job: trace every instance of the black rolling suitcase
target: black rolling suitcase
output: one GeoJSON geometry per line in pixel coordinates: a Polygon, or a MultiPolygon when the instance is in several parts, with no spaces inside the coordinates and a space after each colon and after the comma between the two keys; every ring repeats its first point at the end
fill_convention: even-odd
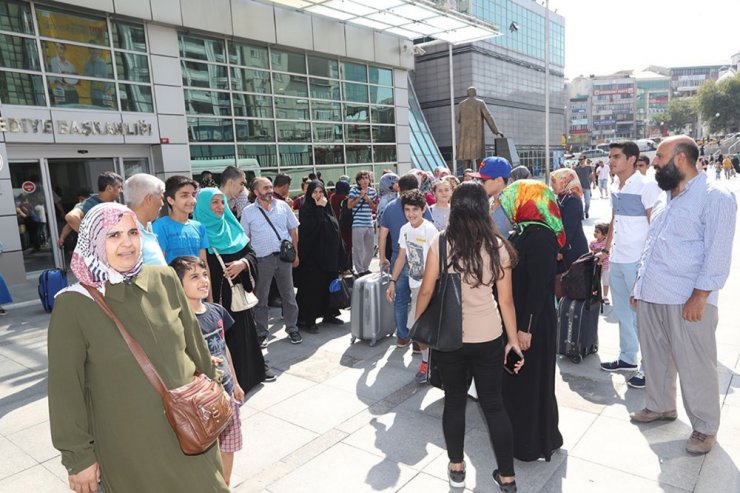
{"type": "Polygon", "coordinates": [[[558,307],[558,317],[557,330],[558,348],[557,353],[564,355],[575,363],[580,363],[583,358],[598,351],[598,325],[601,303],[587,300],[575,300],[564,296],[560,301],[558,307]]]}

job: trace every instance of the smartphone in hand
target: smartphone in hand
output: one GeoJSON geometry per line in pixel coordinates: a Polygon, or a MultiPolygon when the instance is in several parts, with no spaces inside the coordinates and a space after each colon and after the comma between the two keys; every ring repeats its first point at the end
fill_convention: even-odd
{"type": "Polygon", "coordinates": [[[506,355],[506,360],[504,364],[504,368],[509,374],[513,375],[517,374],[515,372],[516,365],[522,360],[522,356],[520,356],[517,352],[512,349],[509,352],[507,356],[506,355]]]}

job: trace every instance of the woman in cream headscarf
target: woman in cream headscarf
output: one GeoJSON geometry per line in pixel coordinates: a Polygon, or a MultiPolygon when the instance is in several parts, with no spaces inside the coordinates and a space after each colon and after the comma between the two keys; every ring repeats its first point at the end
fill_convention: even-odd
{"type": "Polygon", "coordinates": [[[565,272],[573,262],[588,251],[588,244],[583,229],[582,222],[584,218],[583,203],[583,191],[578,177],[575,171],[569,168],[561,168],[551,173],[551,184],[553,192],[557,195],[557,200],[565,232],[566,240],[560,251],[558,259],[558,272],[565,272]]]}
{"type": "Polygon", "coordinates": [[[142,266],[140,239],[135,215],[131,210],[117,203],[103,203],[92,208],[82,221],[70,268],[80,282],[60,292],[57,296],[48,331],[49,408],[52,443],[61,453],[62,463],[68,471],[70,488],[79,493],[96,492],[100,482],[104,491],[138,491],[229,492],[221,474],[222,467],[217,445],[196,456],[188,456],[182,453],[176,436],[164,413],[161,398],[154,390],[113,322],[94,301],[84,286],[99,290],[133,338],[142,346],[167,388],[173,389],[191,382],[196,371],[216,378],[209,352],[176,274],[170,267],[142,266]]]}
{"type": "Polygon", "coordinates": [[[566,241],[555,195],[544,183],[534,180],[519,180],[505,188],[500,197],[501,207],[515,227],[515,234],[509,239],[518,253],[518,262],[512,272],[512,288],[518,328],[517,337],[527,363],[516,376],[504,375],[503,384],[504,405],[511,420],[514,434],[514,457],[525,462],[543,458],[549,461],[553,451],[562,446],[563,440],[558,428],[558,411],[555,393],[555,369],[557,344],[556,327],[556,312],[554,304],[554,285],[558,250],[566,241]]]}

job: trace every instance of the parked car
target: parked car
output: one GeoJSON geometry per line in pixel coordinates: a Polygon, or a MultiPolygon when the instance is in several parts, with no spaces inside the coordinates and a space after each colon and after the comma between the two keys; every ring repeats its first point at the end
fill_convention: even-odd
{"type": "Polygon", "coordinates": [[[595,160],[596,159],[608,159],[609,153],[601,149],[595,148],[597,149],[590,149],[582,152],[579,154],[583,156],[587,159],[595,160]]]}

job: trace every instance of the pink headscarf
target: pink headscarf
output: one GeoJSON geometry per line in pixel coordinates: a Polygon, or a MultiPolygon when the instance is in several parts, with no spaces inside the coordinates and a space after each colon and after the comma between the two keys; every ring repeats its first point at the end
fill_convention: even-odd
{"type": "Polygon", "coordinates": [[[80,283],[86,285],[99,288],[107,281],[114,285],[134,277],[140,272],[143,261],[141,254],[137,263],[130,271],[121,273],[111,267],[108,262],[106,251],[106,241],[109,230],[123,219],[126,215],[130,215],[136,225],[136,216],[130,209],[120,204],[112,202],[106,202],[95,206],[85,215],[81,223],[76,247],[72,256],[70,267],[80,283]]]}

